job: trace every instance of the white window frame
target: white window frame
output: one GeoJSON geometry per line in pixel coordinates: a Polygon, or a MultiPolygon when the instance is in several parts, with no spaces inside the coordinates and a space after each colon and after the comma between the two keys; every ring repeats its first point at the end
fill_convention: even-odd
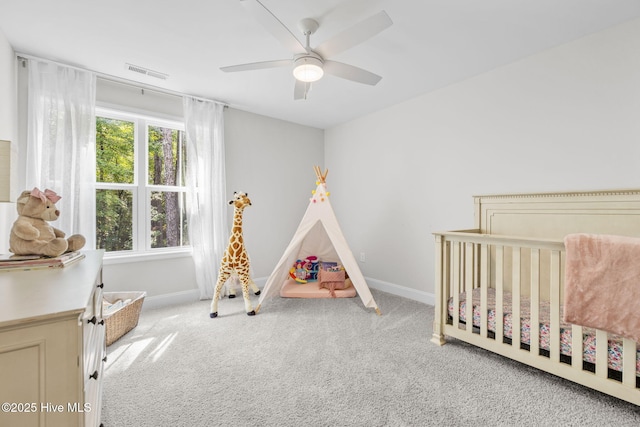
{"type": "Polygon", "coordinates": [[[130,184],[104,183],[96,182],[96,190],[115,190],[122,189],[132,191],[132,233],[133,249],[125,251],[113,251],[105,252],[105,259],[110,264],[148,259],[158,259],[191,256],[192,250],[191,245],[165,248],[152,248],[150,228],[151,221],[150,198],[152,192],[157,191],[185,193],[188,191],[186,186],[178,186],[154,185],[148,183],[148,169],[149,165],[148,150],[148,126],[157,126],[175,129],[184,132],[184,123],[179,121],[145,114],[132,112],[115,108],[97,106],[96,111],[96,116],[125,121],[134,122],[134,182],[130,184]]]}

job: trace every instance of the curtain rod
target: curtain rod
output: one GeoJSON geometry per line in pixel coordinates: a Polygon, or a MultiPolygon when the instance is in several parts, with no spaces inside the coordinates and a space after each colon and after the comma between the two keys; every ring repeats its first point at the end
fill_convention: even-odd
{"type": "Polygon", "coordinates": [[[47,61],[62,66],[82,71],[88,71],[94,73],[96,77],[108,81],[121,84],[128,86],[140,88],[142,90],[146,90],[166,95],[181,97],[181,98],[186,96],[191,97],[197,100],[217,103],[223,105],[224,109],[230,107],[227,103],[216,100],[201,97],[183,93],[163,88],[156,86],[138,82],[100,72],[79,67],[52,60],[37,57],[32,55],[20,53],[16,53],[18,59],[23,61],[29,59],[40,61],[47,61]]]}

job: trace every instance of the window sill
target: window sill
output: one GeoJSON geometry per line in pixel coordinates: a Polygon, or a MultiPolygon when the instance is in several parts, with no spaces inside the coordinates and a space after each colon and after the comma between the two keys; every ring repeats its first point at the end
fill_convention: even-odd
{"type": "Polygon", "coordinates": [[[102,264],[107,265],[130,263],[168,259],[183,258],[192,256],[192,248],[187,249],[157,252],[149,252],[145,253],[141,252],[112,254],[106,253],[102,264]]]}

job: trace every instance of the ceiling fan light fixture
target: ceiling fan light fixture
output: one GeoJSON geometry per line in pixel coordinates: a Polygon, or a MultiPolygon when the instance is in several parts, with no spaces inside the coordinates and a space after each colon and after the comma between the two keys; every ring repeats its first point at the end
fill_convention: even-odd
{"type": "Polygon", "coordinates": [[[323,64],[320,59],[310,56],[307,56],[296,59],[294,63],[293,74],[297,80],[308,83],[317,81],[323,77],[324,73],[322,66],[323,64]]]}

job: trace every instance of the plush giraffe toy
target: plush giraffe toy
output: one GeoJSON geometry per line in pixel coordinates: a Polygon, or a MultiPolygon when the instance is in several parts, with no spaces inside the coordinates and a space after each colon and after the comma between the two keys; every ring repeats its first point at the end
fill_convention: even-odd
{"type": "Polygon", "coordinates": [[[244,245],[242,229],[242,215],[245,207],[252,204],[247,194],[243,192],[234,192],[234,198],[228,203],[234,205],[233,225],[229,240],[229,244],[224,253],[219,270],[217,282],[211,308],[210,318],[214,318],[218,316],[218,303],[221,289],[227,280],[233,273],[237,274],[242,286],[242,291],[245,303],[245,308],[248,316],[252,316],[256,314],[252,306],[249,295],[250,286],[255,295],[260,295],[260,290],[250,278],[250,265],[248,255],[244,245]]]}

